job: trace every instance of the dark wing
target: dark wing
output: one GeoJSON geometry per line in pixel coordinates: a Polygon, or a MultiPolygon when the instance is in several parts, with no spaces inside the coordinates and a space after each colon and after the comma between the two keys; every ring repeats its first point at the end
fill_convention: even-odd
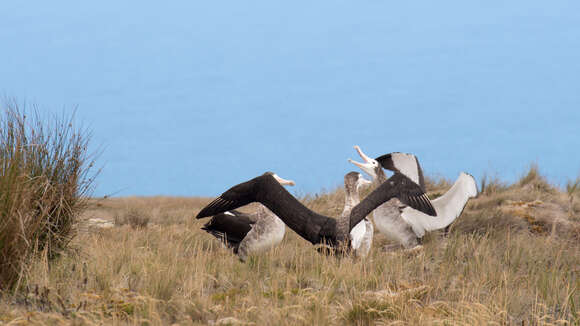
{"type": "Polygon", "coordinates": [[[196,217],[198,219],[218,214],[238,207],[243,205],[235,205],[236,202],[223,199],[220,195],[220,197],[216,198],[200,211],[196,217]]]}
{"type": "Polygon", "coordinates": [[[435,210],[426,195],[416,183],[401,173],[395,172],[394,175],[378,187],[365,198],[356,206],[352,209],[350,217],[350,229],[351,229],[376,208],[382,204],[393,198],[397,198],[403,203],[426,214],[433,216],[437,215],[435,210]]]}
{"type": "Polygon", "coordinates": [[[392,154],[390,153],[381,156],[375,159],[383,168],[388,170],[390,171],[394,171],[398,170],[394,167],[394,163],[392,159],[392,154]]]}
{"type": "Polygon", "coordinates": [[[234,210],[227,211],[233,214],[238,218],[245,223],[251,224],[255,224],[257,222],[256,213],[253,213],[247,214],[234,209],[234,210]]]}
{"type": "Polygon", "coordinates": [[[211,234],[217,238],[224,241],[228,247],[236,249],[247,234],[251,230],[253,223],[245,214],[237,212],[232,215],[232,213],[221,213],[213,216],[211,220],[202,227],[201,229],[211,234]]]}
{"type": "Polygon", "coordinates": [[[400,195],[396,196],[402,203],[422,212],[428,215],[437,216],[437,213],[432,205],[430,200],[420,187],[410,179],[407,181],[402,181],[405,183],[401,186],[400,195]]]}
{"type": "Polygon", "coordinates": [[[262,176],[261,176],[235,186],[231,188],[212,201],[197,214],[196,218],[198,219],[211,216],[243,206],[255,201],[256,192],[255,194],[256,185],[262,176]]]}
{"type": "Polygon", "coordinates": [[[236,216],[241,217],[247,216],[247,214],[245,214],[237,210],[233,209],[228,212],[236,216]]]}

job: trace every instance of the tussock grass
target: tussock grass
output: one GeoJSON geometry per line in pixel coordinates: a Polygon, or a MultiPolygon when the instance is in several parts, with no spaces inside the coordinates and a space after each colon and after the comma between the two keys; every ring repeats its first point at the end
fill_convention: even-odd
{"type": "Polygon", "coordinates": [[[569,210],[569,217],[573,217],[578,210],[576,206],[574,204],[574,200],[580,190],[580,177],[578,177],[573,181],[568,181],[566,185],[566,191],[568,195],[569,203],[568,212],[569,210]]]}
{"type": "Polygon", "coordinates": [[[148,225],[151,218],[151,214],[143,209],[134,208],[130,208],[123,212],[121,212],[115,216],[114,220],[114,224],[120,226],[125,225],[129,225],[133,228],[144,228],[148,225]]]}
{"type": "Polygon", "coordinates": [[[506,190],[507,189],[507,185],[501,181],[498,177],[491,177],[486,174],[485,173],[481,180],[479,190],[481,194],[490,195],[496,194],[506,190]]]}
{"type": "Polygon", "coordinates": [[[453,181],[440,176],[436,176],[434,177],[430,176],[426,176],[425,179],[425,185],[427,190],[430,191],[445,191],[451,187],[453,183],[453,181]]]}
{"type": "Polygon", "coordinates": [[[73,228],[77,214],[85,207],[87,193],[91,190],[92,179],[89,173],[92,162],[87,153],[88,134],[83,130],[73,128],[72,119],[42,117],[35,109],[30,116],[23,112],[14,101],[8,101],[0,112],[0,290],[9,290],[19,285],[31,258],[41,254],[49,258],[54,258],[67,246],[73,235],[73,228]]]}
{"type": "Polygon", "coordinates": [[[526,189],[538,192],[548,193],[555,193],[555,188],[551,185],[550,185],[544,176],[540,174],[538,164],[532,164],[529,169],[526,175],[522,177],[519,181],[515,186],[523,187],[526,189]]]}
{"type": "MultiPolygon", "coordinates": [[[[128,225],[79,234],[71,244],[79,250],[65,252],[50,268],[46,259],[38,260],[27,273],[27,291],[0,301],[0,323],[27,319],[33,323],[120,324],[164,325],[174,323],[185,325],[227,324],[236,325],[425,325],[502,325],[511,324],[562,325],[579,323],[580,310],[580,239],[574,236],[578,224],[568,217],[568,194],[557,190],[545,194],[541,188],[529,189],[518,183],[499,191],[481,195],[470,202],[447,236],[435,231],[425,237],[423,251],[386,253],[381,248],[389,242],[377,232],[372,251],[366,260],[319,255],[314,248],[289,230],[281,245],[261,255],[251,257],[244,264],[212,237],[199,229],[205,221],[192,220],[194,215],[208,202],[210,198],[117,198],[95,201],[84,217],[110,218],[132,209],[151,212],[151,221],[147,228],[132,228],[128,225]],[[546,223],[546,231],[533,232],[533,222],[522,214],[546,223]]],[[[305,204],[321,213],[339,215],[343,205],[343,189],[301,198],[305,204]]],[[[243,209],[251,212],[255,205],[243,209]]]]}

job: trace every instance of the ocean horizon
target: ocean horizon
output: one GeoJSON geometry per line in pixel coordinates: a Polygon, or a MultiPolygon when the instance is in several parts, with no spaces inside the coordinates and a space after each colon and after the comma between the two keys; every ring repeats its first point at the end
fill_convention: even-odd
{"type": "Polygon", "coordinates": [[[551,2],[517,0],[509,2],[468,3],[456,1],[406,3],[329,1],[283,4],[260,1],[249,4],[232,2],[194,3],[179,0],[162,6],[133,2],[78,3],[73,1],[17,3],[6,3],[0,17],[0,94],[30,108],[36,104],[42,114],[75,114],[75,121],[92,131],[91,150],[100,152],[96,166],[103,169],[96,181],[95,196],[216,196],[234,185],[270,170],[297,183],[288,190],[297,195],[318,193],[341,186],[346,172],[359,170],[346,159],[360,160],[353,146],[358,145],[372,158],[394,151],[416,154],[426,175],[454,180],[462,170],[474,175],[479,184],[484,175],[511,183],[517,180],[535,163],[550,182],[561,186],[580,175],[580,91],[580,2],[558,0],[551,2]]]}

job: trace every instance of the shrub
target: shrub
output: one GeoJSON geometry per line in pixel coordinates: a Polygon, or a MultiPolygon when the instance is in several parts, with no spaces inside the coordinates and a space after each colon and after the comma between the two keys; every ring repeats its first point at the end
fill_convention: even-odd
{"type": "Polygon", "coordinates": [[[37,254],[41,252],[49,258],[53,258],[66,247],[74,235],[73,228],[76,217],[86,207],[88,195],[91,190],[95,174],[90,172],[94,162],[92,156],[87,154],[88,134],[84,129],[76,130],[73,126],[73,118],[53,117],[49,119],[40,116],[36,107],[31,116],[27,116],[25,111],[20,109],[15,101],[6,101],[0,112],[0,290],[16,289],[21,280],[28,262],[37,254]]]}

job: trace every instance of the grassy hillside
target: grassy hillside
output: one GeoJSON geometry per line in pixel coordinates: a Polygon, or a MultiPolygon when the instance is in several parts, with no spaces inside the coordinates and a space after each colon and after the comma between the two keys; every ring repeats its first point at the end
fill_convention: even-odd
{"type": "MultiPolygon", "coordinates": [[[[211,236],[199,229],[206,220],[198,221],[192,218],[211,198],[112,198],[93,201],[91,209],[85,213],[71,250],[49,265],[46,257],[31,266],[18,294],[0,299],[0,323],[27,324],[172,324],[268,325],[379,324],[487,324],[580,324],[580,201],[573,183],[565,189],[554,188],[533,167],[522,179],[512,185],[486,179],[479,197],[470,201],[462,216],[452,226],[449,233],[436,232],[426,235],[423,250],[386,252],[382,248],[389,243],[377,232],[370,257],[364,260],[322,256],[289,229],[281,245],[243,264],[211,236]]],[[[316,212],[337,216],[343,207],[343,189],[327,193],[308,196],[301,200],[316,212]]],[[[429,196],[435,197],[445,192],[451,182],[444,180],[428,180],[429,196]]],[[[251,205],[244,210],[251,211],[256,207],[251,205]]]]}

